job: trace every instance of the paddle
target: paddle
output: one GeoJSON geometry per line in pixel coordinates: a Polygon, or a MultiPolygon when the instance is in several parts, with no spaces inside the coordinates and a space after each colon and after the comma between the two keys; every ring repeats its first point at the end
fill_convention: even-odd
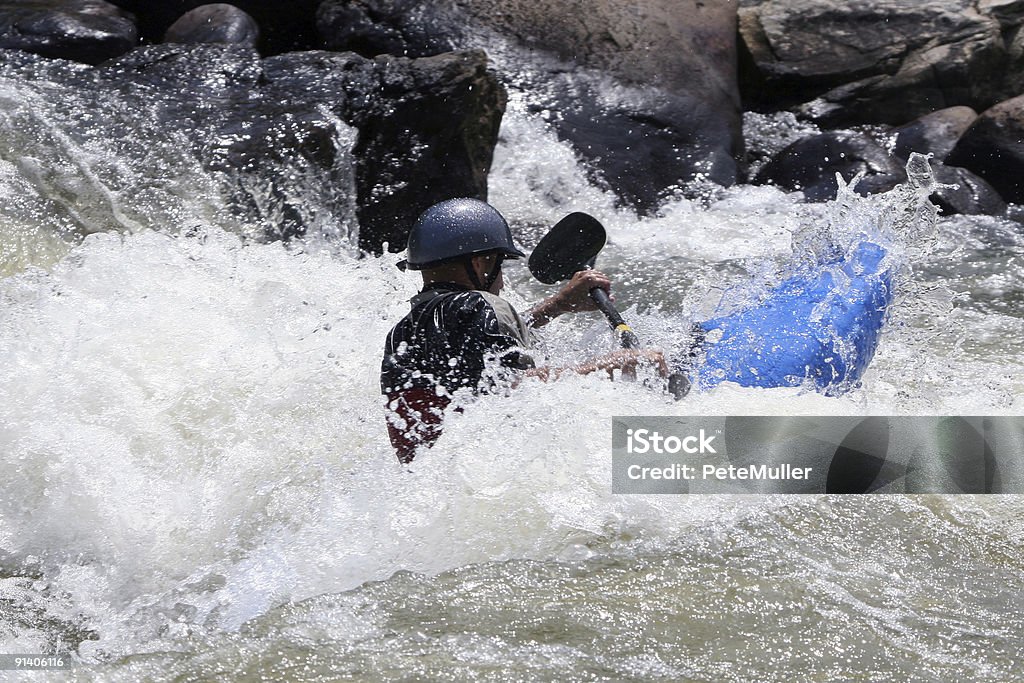
{"type": "MultiPolygon", "coordinates": [[[[554,284],[571,278],[576,272],[593,268],[597,256],[606,243],[606,232],[602,224],[592,216],[581,212],[574,212],[562,219],[542,238],[529,257],[528,266],[535,278],[546,284],[554,284]]],[[[590,290],[589,294],[614,330],[618,333],[622,348],[640,349],[639,339],[617,311],[604,290],[598,287],[590,290]]]]}
{"type": "MultiPolygon", "coordinates": [[[[574,212],[563,218],[542,238],[529,257],[527,266],[535,278],[546,284],[554,284],[571,278],[576,272],[593,268],[597,257],[606,242],[606,232],[602,224],[594,217],[582,212],[574,212]]],[[[589,293],[600,311],[604,314],[610,325],[618,333],[620,344],[627,349],[640,349],[638,338],[616,309],[603,289],[594,287],[589,293]]],[[[669,390],[677,400],[686,395],[690,388],[688,379],[679,372],[669,376],[669,390]]]]}

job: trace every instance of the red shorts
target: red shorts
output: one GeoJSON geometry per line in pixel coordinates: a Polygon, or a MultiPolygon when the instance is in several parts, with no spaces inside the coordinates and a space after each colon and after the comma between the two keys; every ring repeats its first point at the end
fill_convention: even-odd
{"type": "Polygon", "coordinates": [[[450,398],[446,396],[439,396],[433,388],[414,388],[387,394],[389,413],[386,420],[390,440],[400,461],[404,463],[411,462],[416,454],[416,449],[421,446],[430,447],[435,443],[441,434],[441,428],[445,410],[450,403],[450,398]]]}

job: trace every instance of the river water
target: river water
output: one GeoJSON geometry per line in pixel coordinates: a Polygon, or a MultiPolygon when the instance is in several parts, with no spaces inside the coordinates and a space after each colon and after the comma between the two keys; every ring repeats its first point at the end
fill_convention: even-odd
{"type": "MultiPolygon", "coordinates": [[[[299,161],[247,186],[250,214],[237,214],[239,179],[204,171],[184,142],[138,110],[69,91],[45,74],[0,77],[0,368],[0,653],[72,651],[76,668],[50,677],[101,681],[353,678],[419,680],[1002,680],[1024,680],[1024,503],[1016,496],[631,496],[611,494],[611,418],[616,415],[1022,414],[1024,405],[1024,230],[1009,219],[952,217],[931,222],[911,187],[872,201],[852,198],[813,207],[773,188],[708,189],[701,199],[673,199],[657,217],[638,219],[590,181],[572,153],[515,99],[504,122],[491,180],[491,198],[528,248],[551,223],[572,210],[590,211],[608,226],[611,239],[598,264],[615,278],[617,301],[644,341],[669,348],[693,320],[747,299],[852,230],[882,230],[901,258],[900,293],[874,362],[859,387],[837,398],[802,389],[751,390],[727,384],[676,403],[655,387],[592,376],[522,384],[511,397],[485,396],[451,417],[439,444],[409,467],[400,467],[386,440],[377,376],[384,335],[406,310],[416,279],[395,269],[396,255],[361,259],[351,246],[350,196],[314,185],[299,161]],[[282,193],[323,209],[314,231],[289,247],[259,240],[282,193]]],[[[555,362],[608,348],[605,326],[591,315],[546,327],[541,350],[555,362]]],[[[797,125],[783,118],[748,120],[752,145],[775,146],[797,125]]],[[[506,296],[521,307],[550,292],[513,264],[506,296]]]]}

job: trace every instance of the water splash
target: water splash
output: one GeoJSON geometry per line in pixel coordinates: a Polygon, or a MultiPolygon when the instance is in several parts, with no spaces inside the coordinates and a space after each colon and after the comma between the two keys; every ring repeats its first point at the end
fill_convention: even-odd
{"type": "MultiPolygon", "coordinates": [[[[835,399],[796,389],[758,390],[726,385],[677,403],[645,386],[577,376],[549,385],[526,380],[512,397],[484,396],[453,417],[436,449],[402,470],[387,443],[376,379],[382,341],[418,284],[394,268],[397,255],[367,258],[243,239],[259,220],[237,223],[221,178],[161,145],[175,141],[145,127],[135,130],[158,149],[153,155],[126,153],[121,167],[98,161],[114,151],[88,123],[97,144],[73,136],[55,101],[84,116],[91,103],[72,103],[59,83],[38,105],[74,144],[35,147],[21,140],[22,156],[40,159],[41,173],[31,177],[5,158],[3,190],[26,201],[13,216],[60,241],[45,270],[29,268],[0,279],[0,576],[3,652],[57,644],[73,649],[106,680],[177,672],[197,678],[251,661],[256,649],[278,652],[332,633],[341,658],[362,647],[369,664],[392,660],[394,640],[425,643],[418,652],[440,657],[480,650],[480,641],[446,649],[466,634],[456,619],[427,634],[393,606],[435,596],[496,604],[523,615],[584,586],[592,594],[623,594],[626,601],[589,616],[629,620],[639,600],[631,567],[702,567],[701,572],[666,575],[665,587],[685,585],[708,599],[705,610],[663,632],[700,633],[709,615],[745,605],[798,604],[796,615],[823,612],[857,633],[891,632],[874,608],[843,593],[851,573],[885,597],[950,595],[963,579],[1020,575],[1003,550],[1021,539],[1017,503],[892,502],[880,516],[875,499],[833,509],[827,500],[669,498],[610,495],[610,416],[626,414],[1017,414],[1024,410],[1024,318],[1011,305],[1020,280],[991,278],[1020,270],[1020,234],[1002,221],[963,218],[938,222],[936,251],[907,259],[911,287],[944,286],[972,292],[971,303],[953,310],[951,320],[908,315],[889,336],[860,388],[835,399]],[[130,191],[143,178],[185,179],[193,170],[213,213],[170,192],[166,225],[150,220],[130,191]],[[108,188],[82,200],[110,230],[91,233],[60,208],[59,168],[81,176],[81,162],[108,188]],[[958,574],[913,553],[940,531],[945,546],[970,550],[958,574]],[[496,602],[488,591],[514,582],[537,589],[535,601],[496,602]],[[781,586],[774,578],[809,566],[818,584],[781,586]],[[944,256],[958,243],[981,266],[953,264],[944,256]],[[727,597],[719,580],[735,559],[746,557],[741,571],[730,573],[727,597]],[[956,350],[956,325],[969,324],[973,337],[956,350]],[[120,224],[111,201],[142,228],[120,224]],[[911,539],[891,533],[896,525],[922,532],[911,539]],[[621,561],[624,585],[606,580],[621,561]],[[864,564],[861,548],[883,548],[864,564]],[[755,584],[769,602],[751,603],[755,584]]],[[[496,161],[492,195],[522,236],[535,233],[575,207],[598,214],[612,235],[600,263],[616,277],[616,293],[634,327],[648,343],[670,343],[705,304],[702,290],[721,294],[739,283],[778,281],[785,269],[840,247],[845,237],[870,224],[912,256],[928,230],[885,202],[920,202],[923,185],[886,198],[856,198],[845,189],[837,202],[810,207],[774,188],[734,188],[705,206],[679,198],[650,220],[615,209],[611,196],[589,184],[574,155],[528,120],[511,116],[496,161]]],[[[1005,624],[1004,599],[981,626],[950,606],[941,613],[905,613],[897,653],[926,652],[908,664],[936,666],[947,646],[924,625],[940,618],[952,635],[969,623],[990,636],[1005,624]]],[[[544,329],[543,353],[567,362],[579,359],[588,328],[605,328],[599,318],[561,318],[544,329]]],[[[523,307],[548,291],[513,270],[509,298],[523,307]]],[[[841,655],[846,642],[799,631],[805,642],[841,655]]],[[[37,81],[14,93],[15,104],[51,88],[37,81]]],[[[999,583],[984,583],[967,607],[981,606],[999,583]]],[[[986,650],[984,667],[999,673],[1003,661],[986,650]]],[[[608,660],[627,674],[649,670],[608,660]]],[[[270,199],[256,215],[278,216],[270,199]]],[[[23,264],[40,262],[22,246],[23,264]]]]}
{"type": "Polygon", "coordinates": [[[311,238],[307,247],[355,249],[354,166],[349,152],[355,140],[354,131],[325,108],[318,109],[316,125],[326,131],[336,152],[330,166],[313,160],[294,148],[297,123],[286,118],[265,122],[265,149],[270,149],[254,167],[224,165],[223,155],[237,140],[217,136],[215,119],[195,129],[175,115],[176,94],[127,85],[115,88],[102,80],[100,73],[59,62],[26,59],[26,63],[8,61],[0,70],[0,208],[0,276],[15,273],[29,266],[51,267],[87,235],[112,231],[134,233],[149,230],[169,232],[211,225],[255,240],[305,234],[311,238]]]}

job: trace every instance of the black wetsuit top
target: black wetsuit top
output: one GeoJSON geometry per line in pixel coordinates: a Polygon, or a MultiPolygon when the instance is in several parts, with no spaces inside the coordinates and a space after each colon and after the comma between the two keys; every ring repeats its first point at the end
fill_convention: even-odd
{"type": "Polygon", "coordinates": [[[412,311],[391,330],[386,340],[381,372],[381,392],[389,395],[411,389],[425,389],[440,386],[450,393],[462,388],[486,391],[491,385],[487,382],[481,384],[488,358],[493,355],[497,360],[497,367],[518,370],[534,367],[533,359],[522,349],[530,347],[529,332],[509,304],[495,296],[450,283],[439,283],[430,286],[411,300],[412,311]]]}

